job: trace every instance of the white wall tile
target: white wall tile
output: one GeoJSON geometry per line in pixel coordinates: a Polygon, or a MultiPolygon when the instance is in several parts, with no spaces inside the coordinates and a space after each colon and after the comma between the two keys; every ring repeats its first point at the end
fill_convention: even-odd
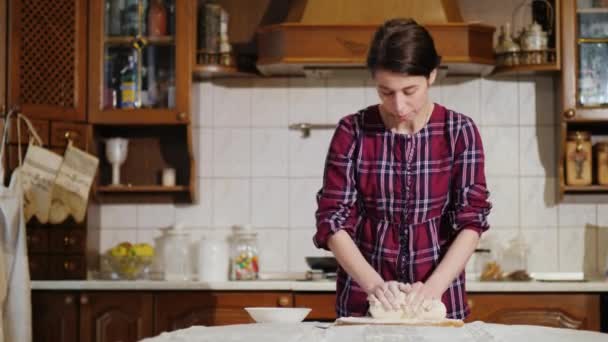
{"type": "Polygon", "coordinates": [[[254,178],[252,181],[252,198],[251,202],[252,210],[252,223],[255,227],[266,228],[274,228],[278,227],[283,228],[287,228],[289,223],[289,202],[287,201],[289,192],[289,182],[287,178],[274,179],[264,178],[254,178]]]}
{"type": "Polygon", "coordinates": [[[484,78],[481,82],[481,121],[482,125],[517,125],[519,120],[518,103],[518,94],[517,81],[512,78],[504,77],[506,78],[484,78]]]}
{"type": "Polygon", "coordinates": [[[608,276],[608,228],[604,227],[600,227],[597,231],[597,239],[598,245],[597,243],[598,259],[598,272],[604,276],[608,276]]]}
{"type": "Polygon", "coordinates": [[[267,128],[263,129],[252,129],[252,143],[251,147],[252,151],[252,176],[257,177],[286,177],[288,174],[288,160],[289,150],[288,131],[284,128],[267,128]]]}
{"type": "Polygon", "coordinates": [[[519,127],[480,127],[479,130],[482,137],[485,157],[485,171],[487,175],[498,176],[519,176],[519,127]]]}
{"type": "Polygon", "coordinates": [[[140,229],[153,229],[167,227],[171,226],[175,224],[175,207],[171,204],[146,204],[142,205],[137,205],[137,227],[140,229]]]}
{"type": "Polygon", "coordinates": [[[367,105],[365,102],[365,81],[360,79],[352,78],[340,78],[336,79],[329,79],[327,83],[327,95],[328,107],[327,111],[328,115],[327,123],[338,123],[341,118],[349,114],[355,113],[363,108],[367,105]]]}
{"type": "Polygon", "coordinates": [[[559,90],[554,86],[556,84],[552,75],[537,75],[536,78],[536,107],[538,115],[537,116],[537,123],[543,125],[553,125],[557,122],[559,115],[556,111],[556,105],[555,100],[560,97],[557,95],[559,90]]]}
{"type": "Polygon", "coordinates": [[[584,226],[576,227],[560,227],[558,232],[559,234],[559,272],[585,272],[585,274],[593,274],[597,269],[597,229],[594,227],[585,228],[584,226]]]}
{"type": "Polygon", "coordinates": [[[555,140],[554,127],[537,126],[535,127],[520,127],[520,154],[521,176],[543,176],[554,177],[556,173],[555,154],[555,149],[557,145],[555,140]]]}
{"type": "Polygon", "coordinates": [[[331,252],[316,248],[312,240],[315,233],[315,227],[310,228],[290,230],[289,233],[289,272],[302,272],[310,269],[306,263],[305,257],[312,256],[332,256],[331,252]]]}
{"type": "Polygon", "coordinates": [[[596,218],[597,206],[594,204],[570,204],[560,203],[558,210],[559,227],[577,227],[581,228],[587,225],[597,225],[597,216],[596,218]]]}
{"type": "Polygon", "coordinates": [[[248,79],[228,79],[226,80],[218,81],[214,83],[213,102],[213,123],[214,127],[249,127],[251,123],[251,83],[252,81],[248,79]]]}
{"type": "Polygon", "coordinates": [[[440,103],[441,103],[443,89],[442,82],[441,80],[436,80],[435,82],[429,89],[428,95],[431,102],[440,103]]]}
{"type": "Polygon", "coordinates": [[[528,256],[528,272],[555,272],[559,271],[558,256],[558,235],[557,227],[549,226],[542,229],[535,229],[525,228],[521,230],[526,242],[527,242],[533,245],[528,256]]]}
{"type": "Polygon", "coordinates": [[[536,78],[533,76],[522,76],[519,77],[518,84],[519,110],[520,124],[525,125],[534,126],[537,122],[537,105],[536,82],[536,78]]]}
{"type": "Polygon", "coordinates": [[[213,188],[211,179],[205,178],[198,178],[198,203],[190,204],[177,204],[175,207],[175,219],[176,223],[181,223],[187,226],[196,226],[207,227],[211,226],[212,220],[212,210],[213,188]]]}
{"type": "Polygon", "coordinates": [[[252,107],[252,127],[283,127],[287,126],[289,113],[288,98],[288,78],[280,78],[266,79],[265,78],[253,80],[252,107]]]}
{"type": "Polygon", "coordinates": [[[315,227],[315,212],[317,208],[316,199],[317,191],[321,188],[322,182],[321,178],[294,179],[292,178],[289,185],[289,223],[290,227],[315,227]]]}
{"type": "Polygon", "coordinates": [[[380,101],[375,82],[373,79],[369,79],[365,81],[364,97],[365,99],[366,106],[374,105],[380,103],[380,101]]]}
{"type": "Polygon", "coordinates": [[[597,205],[597,215],[598,225],[602,227],[608,227],[608,205],[606,204],[601,204],[597,205]]]}
{"type": "Polygon", "coordinates": [[[553,80],[551,76],[535,75],[537,76],[519,76],[519,104],[520,124],[529,126],[540,125],[553,125],[555,122],[555,107],[554,102],[555,100],[553,80]]]}
{"type": "Polygon", "coordinates": [[[290,131],[288,136],[289,142],[289,177],[302,177],[323,176],[325,161],[329,147],[330,142],[333,135],[334,130],[318,130],[312,131],[310,137],[302,138],[300,132],[290,131]]]}
{"type": "Polygon", "coordinates": [[[137,206],[128,204],[114,205],[107,204],[100,206],[100,228],[104,229],[107,228],[135,228],[138,226],[137,219],[137,206]]]}
{"type": "Polygon", "coordinates": [[[199,145],[197,149],[198,175],[201,177],[211,177],[213,174],[213,140],[214,130],[206,128],[198,129],[199,137],[199,145]]]}
{"type": "Polygon", "coordinates": [[[245,224],[250,223],[250,179],[215,179],[212,181],[213,185],[213,212],[212,216],[213,220],[214,227],[230,227],[236,224],[245,224]]]}
{"type": "Polygon", "coordinates": [[[288,269],[288,260],[286,257],[288,253],[289,232],[287,230],[275,229],[255,229],[258,233],[258,242],[260,258],[260,272],[286,272],[288,269]]]}
{"type": "Polygon", "coordinates": [[[441,81],[441,98],[438,102],[450,109],[466,115],[473,119],[477,125],[481,125],[480,101],[481,83],[480,79],[471,77],[459,77],[451,76],[441,81]]]}
{"type": "Polygon", "coordinates": [[[520,218],[519,207],[513,203],[518,203],[519,199],[519,179],[516,177],[488,177],[487,182],[488,189],[490,192],[490,201],[492,204],[492,208],[488,220],[492,227],[500,226],[503,227],[508,227],[519,226],[520,222],[520,218]]]}
{"type": "Polygon", "coordinates": [[[210,82],[198,82],[193,84],[192,92],[193,104],[192,109],[194,112],[192,115],[195,127],[213,127],[213,108],[213,84],[210,82]]]}
{"type": "Polygon", "coordinates": [[[228,128],[221,128],[213,130],[213,177],[249,177],[251,172],[251,129],[236,128],[232,129],[228,128]]]}
{"type": "Polygon", "coordinates": [[[532,177],[530,178],[520,178],[520,199],[519,203],[520,207],[522,227],[536,227],[557,226],[556,188],[555,187],[556,180],[553,178],[532,177]]]}
{"type": "Polygon", "coordinates": [[[299,123],[303,122],[312,123],[316,123],[325,122],[327,117],[327,98],[326,85],[324,80],[305,78],[289,78],[289,91],[288,95],[289,103],[289,123],[299,123]]]}

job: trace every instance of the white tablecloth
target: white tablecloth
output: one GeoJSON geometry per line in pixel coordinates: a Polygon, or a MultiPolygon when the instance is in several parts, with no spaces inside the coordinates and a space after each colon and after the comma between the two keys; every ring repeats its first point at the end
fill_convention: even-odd
{"type": "Polygon", "coordinates": [[[293,324],[254,324],[211,327],[196,326],[185,329],[163,334],[142,341],[149,342],[209,342],[213,341],[232,342],[339,342],[424,342],[441,341],[458,342],[462,341],[487,342],[522,342],[526,341],[541,342],[563,342],[568,341],[601,342],[608,342],[608,334],[594,332],[523,325],[505,325],[476,322],[466,324],[462,328],[430,327],[378,326],[330,326],[311,323],[293,324]]]}

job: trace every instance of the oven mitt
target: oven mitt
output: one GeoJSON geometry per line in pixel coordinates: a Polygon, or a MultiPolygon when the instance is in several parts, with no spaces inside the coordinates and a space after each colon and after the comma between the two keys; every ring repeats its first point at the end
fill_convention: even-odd
{"type": "Polygon", "coordinates": [[[54,224],[61,223],[71,214],[77,223],[82,223],[86,214],[89,193],[99,162],[98,158],[75,147],[69,142],[65,152],[63,162],[53,185],[50,222],[54,224]]]}
{"type": "Polygon", "coordinates": [[[51,204],[51,194],[52,188],[63,158],[57,154],[34,144],[30,143],[21,169],[21,176],[24,200],[24,215],[26,223],[35,215],[41,223],[47,223],[49,219],[49,211],[51,204]]]}

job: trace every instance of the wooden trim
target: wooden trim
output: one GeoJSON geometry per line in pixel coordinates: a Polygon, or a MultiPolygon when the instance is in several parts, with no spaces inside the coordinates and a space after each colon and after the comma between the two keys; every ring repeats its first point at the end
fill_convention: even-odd
{"type": "Polygon", "coordinates": [[[561,38],[562,47],[561,51],[563,67],[561,86],[562,102],[561,112],[571,108],[576,109],[576,84],[577,62],[577,54],[578,48],[576,42],[576,0],[562,0],[563,9],[562,22],[562,40],[561,38]]]}
{"type": "Polygon", "coordinates": [[[6,83],[7,81],[6,67],[7,39],[8,26],[7,21],[7,0],[0,0],[0,115],[3,114],[2,112],[6,105],[6,83]]]}

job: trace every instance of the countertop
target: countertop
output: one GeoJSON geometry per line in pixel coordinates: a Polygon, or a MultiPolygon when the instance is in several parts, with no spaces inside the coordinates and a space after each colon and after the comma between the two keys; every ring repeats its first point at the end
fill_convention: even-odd
{"type": "MultiPolygon", "coordinates": [[[[207,282],[190,281],[186,282],[141,280],[133,281],[107,280],[81,280],[79,281],[32,281],[32,289],[37,290],[172,290],[206,290],[229,291],[289,291],[312,292],[333,292],[336,288],[334,281],[287,281],[267,280],[245,281],[207,282]]],[[[489,292],[608,292],[608,281],[604,280],[576,281],[538,281],[516,282],[505,281],[495,282],[484,282],[472,280],[468,280],[466,286],[468,292],[478,293],[489,292]]]]}

